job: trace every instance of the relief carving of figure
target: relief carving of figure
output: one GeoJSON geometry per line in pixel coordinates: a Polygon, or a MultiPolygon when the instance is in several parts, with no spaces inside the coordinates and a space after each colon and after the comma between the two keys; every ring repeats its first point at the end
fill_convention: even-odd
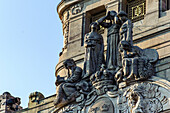
{"type": "Polygon", "coordinates": [[[98,24],[95,22],[94,22],[90,25],[91,27],[91,32],[86,34],[85,37],[85,57],[84,64],[83,75],[83,79],[87,79],[86,78],[89,80],[91,74],[95,73],[95,72],[100,70],[101,66],[104,61],[104,46],[102,34],[101,36],[97,31],[99,28],[98,24]]]}
{"type": "Polygon", "coordinates": [[[163,105],[167,104],[168,98],[161,93],[159,87],[156,85],[149,83],[136,83],[136,84],[132,86],[123,93],[122,96],[119,96],[117,105],[118,103],[119,108],[121,108],[120,111],[124,113],[124,112],[129,113],[157,113],[162,111],[163,109],[163,105]]]}
{"type": "Polygon", "coordinates": [[[64,79],[64,77],[60,77],[58,74],[56,82],[57,89],[57,93],[56,98],[54,102],[55,105],[63,104],[73,101],[75,101],[76,97],[80,95],[79,94],[76,88],[76,84],[81,80],[82,70],[80,67],[76,66],[76,65],[73,59],[68,59],[63,63],[66,69],[68,69],[68,75],[67,79],[64,79]],[[71,70],[71,74],[69,74],[69,70],[71,70]]]}
{"type": "Polygon", "coordinates": [[[107,69],[111,70],[115,70],[118,65],[119,65],[118,58],[119,53],[118,51],[119,37],[120,21],[118,17],[117,18],[117,13],[114,11],[109,11],[107,15],[106,16],[101,18],[97,21],[99,24],[105,28],[108,28],[107,39],[107,47],[106,62],[107,69]],[[109,22],[104,22],[107,20],[109,20],[109,22]]]}

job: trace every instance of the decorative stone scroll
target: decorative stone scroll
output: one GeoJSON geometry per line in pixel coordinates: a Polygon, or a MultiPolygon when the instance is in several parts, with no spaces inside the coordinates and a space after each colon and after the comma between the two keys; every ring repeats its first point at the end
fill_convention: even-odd
{"type": "Polygon", "coordinates": [[[74,5],[71,9],[72,15],[75,15],[81,12],[83,7],[83,5],[79,4],[74,5]]]}
{"type": "MultiPolygon", "coordinates": [[[[164,80],[161,84],[154,79],[155,74],[154,71],[154,65],[158,59],[158,54],[156,50],[152,49],[142,49],[139,47],[133,45],[133,25],[131,21],[127,18],[127,14],[123,11],[120,11],[118,14],[114,11],[109,11],[106,16],[101,18],[95,22],[90,25],[91,31],[85,35],[85,56],[84,65],[83,69],[77,66],[73,59],[67,59],[63,64],[68,71],[68,75],[61,75],[66,77],[62,77],[58,74],[56,82],[57,90],[57,94],[56,98],[54,102],[56,109],[53,113],[157,113],[166,110],[170,109],[169,105],[170,91],[170,83],[164,80]],[[107,40],[107,50],[106,59],[104,59],[104,49],[103,38],[98,32],[100,25],[108,29],[107,40]]],[[[79,5],[72,8],[72,13],[77,14],[82,10],[79,5]]]]}

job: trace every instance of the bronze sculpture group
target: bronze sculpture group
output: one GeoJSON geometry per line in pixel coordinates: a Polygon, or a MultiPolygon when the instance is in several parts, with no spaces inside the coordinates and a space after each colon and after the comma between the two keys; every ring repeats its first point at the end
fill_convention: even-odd
{"type": "Polygon", "coordinates": [[[90,27],[91,31],[85,35],[85,50],[84,65],[83,69],[77,66],[76,65],[73,59],[68,59],[63,63],[66,69],[71,70],[71,74],[68,73],[68,77],[66,78],[61,77],[58,75],[56,80],[57,92],[57,96],[54,102],[56,107],[60,108],[70,103],[75,103],[77,102],[80,107],[79,109],[83,109],[83,106],[89,101],[93,100],[94,95],[100,95],[104,94],[108,91],[113,91],[118,90],[119,83],[123,82],[128,83],[140,80],[144,80],[148,78],[154,74],[153,63],[157,61],[158,57],[157,51],[152,49],[142,49],[136,46],[133,46],[133,30],[132,32],[133,26],[132,21],[128,19],[127,15],[124,11],[120,11],[118,14],[114,11],[109,11],[106,16],[101,18],[95,22],[91,23],[90,27]],[[107,28],[107,45],[106,60],[104,54],[104,44],[102,35],[97,32],[100,26],[107,28]],[[151,53],[155,55],[149,56],[151,55],[147,53],[151,53]]]}

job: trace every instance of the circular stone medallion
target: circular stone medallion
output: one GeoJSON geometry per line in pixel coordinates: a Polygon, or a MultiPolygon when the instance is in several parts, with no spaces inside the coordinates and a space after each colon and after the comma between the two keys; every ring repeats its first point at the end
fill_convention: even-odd
{"type": "Polygon", "coordinates": [[[90,108],[88,113],[114,113],[114,107],[110,99],[105,97],[98,99],[90,108]]]}

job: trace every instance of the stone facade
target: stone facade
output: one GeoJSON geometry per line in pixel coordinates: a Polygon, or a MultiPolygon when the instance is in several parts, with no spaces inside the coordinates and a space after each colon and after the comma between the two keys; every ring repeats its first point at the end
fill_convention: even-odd
{"type": "MultiPolygon", "coordinates": [[[[28,108],[18,111],[24,113],[130,113],[153,113],[162,112],[166,113],[170,112],[170,72],[170,50],[170,12],[169,8],[164,6],[163,3],[167,0],[62,0],[57,7],[57,11],[63,25],[64,46],[60,55],[59,61],[56,67],[57,89],[57,95],[60,93],[68,97],[68,100],[61,100],[61,102],[53,102],[56,98],[56,94],[46,98],[42,94],[37,92],[30,94],[28,108]],[[122,67],[114,72],[106,72],[108,66],[101,66],[101,69],[94,73],[90,77],[91,85],[90,87],[86,81],[81,81],[81,83],[77,80],[68,78],[73,76],[79,77],[84,69],[83,70],[87,46],[85,50],[87,33],[93,34],[89,27],[92,22],[94,22],[108,14],[108,12],[113,10],[119,12],[123,10],[127,13],[129,18],[133,23],[133,44],[132,48],[135,52],[133,57],[122,58],[122,67]],[[65,80],[66,83],[61,84],[70,69],[72,73],[65,80]],[[68,91],[74,92],[73,98],[69,97],[68,91]],[[69,84],[71,80],[74,80],[74,87],[69,84]],[[92,91],[87,90],[91,87],[93,87],[92,91]],[[79,90],[75,91],[75,85],[79,90]],[[66,60],[71,58],[71,61],[66,60]],[[69,90],[71,86],[72,90],[69,90]],[[63,87],[64,91],[61,90],[63,87]],[[133,73],[133,76],[130,74],[133,73]]],[[[101,26],[99,32],[103,38],[105,58],[107,56],[107,51],[108,44],[107,40],[108,34],[108,29],[101,26]]],[[[133,52],[126,48],[126,41],[120,44],[119,50],[125,52],[133,52]]],[[[119,53],[123,56],[121,52],[119,53]]]]}
{"type": "Polygon", "coordinates": [[[18,113],[51,113],[55,108],[53,102],[56,96],[57,95],[52,95],[48,97],[44,97],[42,93],[38,92],[34,92],[30,94],[29,99],[28,108],[23,109],[15,112],[18,113]]]}
{"type": "MultiPolygon", "coordinates": [[[[127,53],[136,51],[135,56],[126,58],[122,57],[122,67],[119,71],[115,70],[109,74],[105,73],[108,67],[103,67],[94,74],[90,75],[90,79],[92,83],[93,90],[89,93],[83,96],[83,101],[75,99],[77,103],[74,103],[74,98],[70,104],[66,105],[70,100],[62,100],[62,105],[57,103],[55,112],[63,113],[68,112],[96,113],[100,112],[101,113],[105,112],[110,113],[130,112],[134,113],[139,112],[139,113],[162,112],[168,112],[170,108],[169,107],[169,87],[170,83],[169,72],[170,68],[169,67],[169,57],[170,53],[169,51],[170,43],[169,45],[170,35],[170,22],[168,18],[170,17],[170,9],[163,10],[163,0],[92,0],[67,0],[69,1],[62,0],[58,6],[57,9],[60,19],[62,20],[63,26],[65,26],[65,19],[69,25],[69,29],[67,33],[67,37],[64,36],[65,40],[67,40],[61,53],[60,52],[60,57],[59,62],[56,67],[56,76],[58,81],[58,74],[61,77],[66,77],[66,73],[70,73],[64,67],[63,62],[68,59],[73,58],[76,64],[84,70],[86,61],[87,47],[86,43],[87,33],[94,34],[89,30],[90,23],[97,21],[100,25],[100,23],[98,19],[108,14],[108,12],[113,10],[119,12],[123,10],[127,13],[129,18],[133,23],[133,44],[128,45],[126,40],[125,42],[121,42],[120,45],[119,50],[127,53]],[[129,49],[132,45],[132,51],[127,49],[127,45],[129,49]],[[114,79],[118,84],[114,84],[114,79]],[[114,76],[115,79],[112,78],[110,75],[114,76]]],[[[104,42],[104,51],[106,59],[108,54],[108,28],[103,28],[98,32],[102,35],[104,42]]],[[[57,95],[62,92],[57,90],[57,95]]],[[[64,32],[65,27],[62,28],[64,32]]],[[[90,63],[88,60],[88,66],[90,63]]],[[[88,72],[92,72],[90,69],[88,72]]],[[[121,56],[123,54],[120,52],[121,56]]],[[[170,4],[166,4],[167,6],[170,4]]]]}
{"type": "MultiPolygon", "coordinates": [[[[63,50],[60,55],[59,62],[56,67],[56,75],[63,75],[66,73],[62,65],[63,61],[69,58],[74,58],[78,66],[83,67],[84,55],[85,50],[83,45],[84,41],[84,36],[88,31],[89,33],[89,26],[93,17],[98,14],[112,10],[118,11],[122,10],[126,10],[126,7],[128,3],[128,1],[124,0],[119,0],[121,1],[115,0],[83,0],[85,1],[77,0],[70,0],[66,1],[64,0],[58,5],[57,10],[64,26],[65,26],[65,21],[64,23],[65,18],[68,18],[64,15],[66,12],[69,13],[69,18],[67,21],[69,24],[69,31],[66,33],[68,34],[67,41],[67,48],[63,48],[63,50]],[[75,5],[80,7],[77,12],[73,14],[72,11],[74,9],[75,5]]],[[[170,25],[170,20],[168,19],[170,16],[170,10],[168,10],[164,12],[161,11],[160,6],[160,1],[158,0],[146,0],[146,14],[144,15],[144,19],[138,21],[134,23],[133,34],[133,39],[134,45],[138,46],[143,49],[149,48],[158,50],[159,56],[159,60],[155,66],[156,66],[156,75],[160,77],[165,79],[170,80],[169,75],[168,77],[170,71],[169,66],[169,56],[170,54],[169,49],[170,31],[169,33],[170,25]]],[[[106,28],[102,34],[104,38],[105,48],[105,52],[106,50],[106,39],[107,31],[106,28]]],[[[63,27],[63,32],[65,28],[66,27],[63,27]]]]}

